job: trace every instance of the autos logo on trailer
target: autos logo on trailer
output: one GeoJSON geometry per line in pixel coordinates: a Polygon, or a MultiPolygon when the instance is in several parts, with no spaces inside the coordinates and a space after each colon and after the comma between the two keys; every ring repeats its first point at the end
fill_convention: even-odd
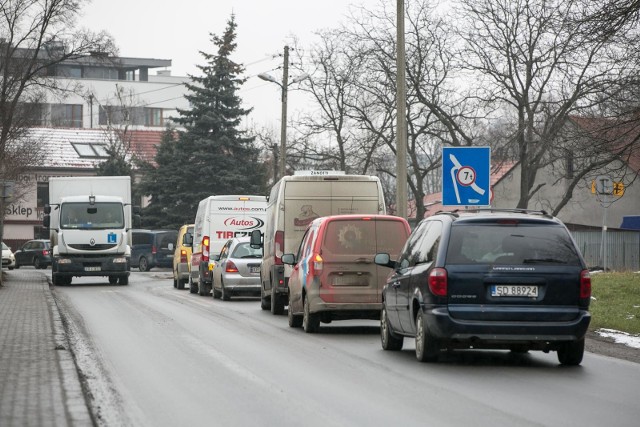
{"type": "Polygon", "coordinates": [[[241,230],[249,230],[253,229],[260,228],[264,225],[264,221],[258,218],[252,217],[233,217],[225,219],[224,225],[230,228],[233,228],[241,230]]]}

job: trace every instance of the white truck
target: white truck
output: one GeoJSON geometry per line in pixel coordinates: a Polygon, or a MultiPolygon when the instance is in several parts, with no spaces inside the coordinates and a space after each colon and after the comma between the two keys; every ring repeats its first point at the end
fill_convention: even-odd
{"type": "Polygon", "coordinates": [[[107,276],[111,284],[127,285],[130,272],[131,240],[130,229],[134,226],[131,202],[131,183],[128,175],[114,177],[69,177],[49,178],[49,205],[45,207],[44,226],[49,228],[52,251],[52,280],[54,285],[71,285],[72,277],[91,276],[107,276]]]}

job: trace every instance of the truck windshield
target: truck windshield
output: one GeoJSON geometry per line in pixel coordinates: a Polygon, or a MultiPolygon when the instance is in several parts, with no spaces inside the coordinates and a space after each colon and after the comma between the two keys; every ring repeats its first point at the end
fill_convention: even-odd
{"type": "Polygon", "coordinates": [[[124,228],[124,214],[122,204],[116,203],[96,203],[92,205],[88,203],[65,203],[61,205],[60,219],[60,225],[62,229],[103,229],[124,228]]]}

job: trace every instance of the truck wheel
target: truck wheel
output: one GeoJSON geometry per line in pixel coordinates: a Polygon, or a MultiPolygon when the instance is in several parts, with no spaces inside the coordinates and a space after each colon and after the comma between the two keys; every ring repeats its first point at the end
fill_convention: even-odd
{"type": "Polygon", "coordinates": [[[197,293],[198,291],[197,285],[193,282],[192,277],[189,277],[189,289],[191,294],[197,293]]]}
{"type": "Polygon", "coordinates": [[[183,279],[178,279],[177,282],[177,289],[182,290],[185,288],[185,280],[183,279]]]}
{"type": "Polygon", "coordinates": [[[272,289],[271,302],[271,311],[273,315],[282,315],[284,312],[284,306],[285,306],[283,298],[277,294],[276,294],[274,289],[272,289]]]}
{"type": "Polygon", "coordinates": [[[146,272],[150,270],[150,268],[148,264],[148,260],[144,256],[140,258],[139,263],[139,270],[142,272],[146,272]]]}
{"type": "Polygon", "coordinates": [[[118,277],[116,276],[109,276],[108,279],[110,284],[115,285],[118,281],[118,277]]]}
{"type": "Polygon", "coordinates": [[[261,289],[261,309],[264,310],[270,310],[271,306],[271,304],[270,297],[264,294],[264,291],[263,286],[261,289]]]}

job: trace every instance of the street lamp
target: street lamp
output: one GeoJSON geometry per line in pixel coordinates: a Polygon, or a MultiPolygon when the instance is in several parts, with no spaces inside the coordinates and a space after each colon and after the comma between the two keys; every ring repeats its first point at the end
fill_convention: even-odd
{"type": "MultiPolygon", "coordinates": [[[[263,80],[274,83],[281,87],[282,94],[281,99],[282,106],[281,117],[281,135],[280,158],[280,177],[284,177],[286,172],[286,130],[287,108],[287,97],[288,87],[290,84],[297,83],[309,77],[309,75],[305,73],[295,78],[289,83],[288,79],[289,53],[289,46],[284,46],[284,57],[283,76],[282,83],[278,82],[274,77],[266,73],[262,73],[258,74],[258,77],[263,80]]],[[[274,176],[274,183],[276,180],[274,176]]]]}

